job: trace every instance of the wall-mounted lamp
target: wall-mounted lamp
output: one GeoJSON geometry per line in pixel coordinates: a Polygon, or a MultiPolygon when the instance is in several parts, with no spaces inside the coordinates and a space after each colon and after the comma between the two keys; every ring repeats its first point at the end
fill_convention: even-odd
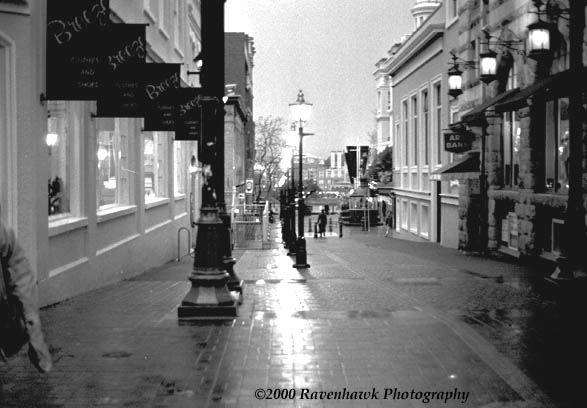
{"type": "MultiPolygon", "coordinates": [[[[528,26],[528,33],[527,42],[521,39],[505,40],[501,38],[492,36],[484,29],[486,40],[481,44],[487,46],[486,51],[479,54],[479,61],[466,61],[459,58],[453,53],[451,53],[453,61],[451,66],[448,71],[448,94],[454,97],[458,97],[462,92],[462,72],[459,68],[459,65],[466,67],[479,67],[479,79],[483,82],[487,84],[496,79],[497,67],[497,53],[491,48],[497,46],[502,47],[536,60],[540,60],[551,55],[551,43],[550,38],[551,24],[541,20],[540,15],[545,12],[540,10],[544,3],[542,0],[533,0],[538,20],[528,26]]],[[[555,11],[550,11],[554,6],[549,8],[548,3],[546,13],[559,16],[566,11],[557,7],[555,11]]]]}
{"type": "Polygon", "coordinates": [[[452,54],[453,60],[453,65],[449,68],[448,73],[448,94],[454,98],[458,97],[459,95],[463,93],[462,88],[462,79],[461,75],[463,72],[459,69],[459,65],[457,61],[458,57],[454,54],[452,54]]]}
{"type": "MultiPolygon", "coordinates": [[[[534,12],[537,16],[537,21],[528,26],[528,41],[527,46],[528,50],[527,55],[530,58],[537,60],[543,58],[551,54],[551,43],[550,39],[551,33],[550,33],[552,25],[540,19],[540,15],[544,13],[540,10],[543,4],[542,0],[533,0],[534,6],[537,10],[534,12]]],[[[559,9],[557,5],[556,12],[551,12],[551,14],[555,14],[558,16],[566,10],[559,9]]],[[[555,10],[547,3],[547,14],[549,10],[555,10]]]]}
{"type": "Polygon", "coordinates": [[[58,140],[58,134],[56,133],[47,133],[46,138],[46,144],[50,147],[55,146],[58,140]]]}
{"type": "Polygon", "coordinates": [[[196,65],[196,71],[189,71],[188,69],[187,74],[188,76],[193,75],[200,75],[202,70],[203,64],[203,59],[202,52],[200,52],[193,60],[193,61],[196,65]]]}
{"type": "Polygon", "coordinates": [[[479,66],[480,70],[480,80],[487,84],[491,82],[496,79],[497,65],[497,53],[489,48],[486,52],[480,54],[479,66]]]}
{"type": "Polygon", "coordinates": [[[104,147],[100,147],[97,152],[97,157],[99,161],[104,161],[109,156],[108,149],[107,151],[104,147]]]}

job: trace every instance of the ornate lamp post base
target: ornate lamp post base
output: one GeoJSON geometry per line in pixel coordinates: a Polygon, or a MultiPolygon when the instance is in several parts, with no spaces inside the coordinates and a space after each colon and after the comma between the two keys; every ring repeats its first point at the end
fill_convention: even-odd
{"type": "Polygon", "coordinates": [[[311,266],[307,262],[306,242],[304,236],[298,238],[296,244],[297,248],[296,253],[296,263],[292,267],[299,268],[308,268],[311,266]]]}
{"type": "Polygon", "coordinates": [[[209,318],[220,319],[231,319],[236,316],[237,302],[227,286],[230,276],[225,269],[223,261],[224,248],[218,244],[225,233],[224,225],[218,216],[218,209],[209,207],[201,209],[201,217],[198,223],[197,249],[192,272],[189,278],[191,282],[191,288],[178,308],[178,317],[180,321],[209,318]]]}
{"type": "Polygon", "coordinates": [[[225,269],[229,275],[229,279],[227,285],[229,291],[239,293],[238,303],[242,305],[243,299],[243,289],[244,281],[239,278],[235,272],[234,267],[236,260],[232,255],[232,250],[231,231],[230,226],[231,222],[229,214],[223,211],[220,215],[224,228],[223,232],[224,250],[223,264],[225,269]]]}
{"type": "Polygon", "coordinates": [[[581,308],[587,304],[587,298],[584,297],[587,292],[587,270],[584,265],[580,265],[564,256],[560,256],[557,260],[557,266],[554,272],[545,279],[557,290],[557,299],[560,304],[572,309],[578,306],[581,308]]]}

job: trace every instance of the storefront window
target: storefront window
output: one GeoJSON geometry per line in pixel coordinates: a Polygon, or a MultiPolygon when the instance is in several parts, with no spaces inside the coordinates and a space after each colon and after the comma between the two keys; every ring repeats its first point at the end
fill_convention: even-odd
{"type": "Polygon", "coordinates": [[[96,122],[98,123],[97,140],[97,169],[96,202],[97,208],[101,210],[120,205],[130,204],[128,157],[128,145],[129,123],[129,118],[101,118],[96,122]]]}
{"type": "Polygon", "coordinates": [[[184,142],[177,142],[177,141],[173,143],[174,159],[174,196],[180,196],[185,194],[186,174],[188,171],[188,163],[186,155],[186,150],[184,147],[184,142]]]}
{"type": "Polygon", "coordinates": [[[70,133],[74,131],[73,123],[69,123],[69,107],[72,102],[60,101],[48,101],[48,126],[47,130],[46,141],[48,152],[49,167],[48,186],[48,214],[50,218],[55,218],[56,215],[68,213],[70,210],[70,162],[69,157],[70,141],[70,133]]]}
{"type": "Polygon", "coordinates": [[[150,203],[162,198],[168,197],[168,192],[167,181],[168,177],[167,173],[168,155],[168,134],[164,132],[149,132],[144,134],[144,179],[145,203],[150,203]]]}
{"type": "Polygon", "coordinates": [[[548,101],[546,105],[545,148],[545,184],[547,190],[555,192],[568,192],[568,186],[569,129],[568,110],[568,98],[561,98],[557,100],[548,101]]]}
{"type": "Polygon", "coordinates": [[[521,131],[516,112],[505,112],[503,119],[502,148],[503,166],[503,185],[511,187],[519,185],[519,169],[520,141],[521,131]]]}
{"type": "Polygon", "coordinates": [[[441,193],[443,194],[457,196],[459,195],[459,180],[445,180],[447,181],[442,181],[441,186],[441,193]]]}

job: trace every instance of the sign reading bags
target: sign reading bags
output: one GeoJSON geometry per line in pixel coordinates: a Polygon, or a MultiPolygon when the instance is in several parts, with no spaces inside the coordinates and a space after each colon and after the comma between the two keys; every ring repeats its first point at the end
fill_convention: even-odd
{"type": "Polygon", "coordinates": [[[143,82],[143,96],[145,99],[145,107],[144,131],[175,131],[175,108],[176,102],[174,101],[175,93],[169,91],[180,87],[180,64],[148,63],[141,66],[137,75],[141,74],[143,82]]]}
{"type": "Polygon", "coordinates": [[[46,98],[54,100],[94,100],[98,98],[98,92],[100,84],[99,75],[102,51],[102,43],[97,32],[98,27],[105,27],[110,24],[109,17],[110,12],[109,0],[47,0],[46,77],[46,98]]]}
{"type": "Polygon", "coordinates": [[[143,85],[141,81],[141,76],[137,74],[142,69],[146,59],[147,50],[146,45],[146,24],[113,24],[100,31],[104,47],[103,63],[100,68],[101,85],[97,105],[97,117],[143,117],[144,99],[143,85]]]}

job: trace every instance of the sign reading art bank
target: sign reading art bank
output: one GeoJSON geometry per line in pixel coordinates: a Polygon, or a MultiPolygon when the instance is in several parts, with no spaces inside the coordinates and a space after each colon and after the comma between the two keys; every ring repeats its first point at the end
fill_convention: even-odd
{"type": "Polygon", "coordinates": [[[102,53],[100,36],[97,30],[110,24],[109,17],[110,12],[109,0],[47,0],[46,79],[46,98],[56,100],[94,100],[98,98],[98,92],[100,84],[99,75],[102,53]]]}
{"type": "Polygon", "coordinates": [[[471,132],[466,131],[461,133],[453,132],[444,132],[444,146],[446,151],[454,153],[462,153],[471,150],[472,146],[473,136],[471,132]]]}

